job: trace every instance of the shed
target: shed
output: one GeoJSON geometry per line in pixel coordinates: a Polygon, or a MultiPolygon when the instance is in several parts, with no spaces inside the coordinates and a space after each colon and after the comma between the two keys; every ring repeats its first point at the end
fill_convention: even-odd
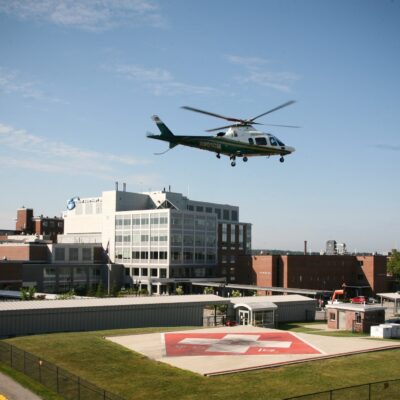
{"type": "Polygon", "coordinates": [[[275,304],[268,302],[256,302],[252,303],[240,303],[234,304],[234,308],[236,312],[236,321],[243,325],[250,325],[264,327],[268,327],[272,328],[275,327],[275,312],[278,308],[275,304]]]}
{"type": "Polygon", "coordinates": [[[276,322],[314,321],[316,309],[317,301],[308,297],[300,295],[278,295],[274,296],[260,296],[238,297],[230,298],[231,305],[228,309],[228,316],[235,318],[238,323],[241,322],[240,317],[236,311],[241,309],[235,306],[240,304],[249,306],[255,310],[256,304],[259,304],[261,308],[264,307],[268,308],[271,304],[277,307],[274,312],[274,322],[276,322]]]}
{"type": "Polygon", "coordinates": [[[377,296],[379,296],[381,298],[381,302],[383,305],[383,301],[386,300],[394,303],[394,309],[393,307],[394,314],[398,314],[399,312],[400,297],[400,293],[396,292],[392,293],[378,293],[377,296]]]}
{"type": "Polygon", "coordinates": [[[83,331],[140,327],[183,326],[203,326],[203,311],[205,307],[227,305],[229,300],[213,295],[184,295],[182,296],[167,296],[89,299],[67,300],[18,301],[0,302],[0,337],[44,333],[71,331],[83,331]]]}
{"type": "Polygon", "coordinates": [[[354,332],[360,332],[369,333],[371,326],[384,323],[385,319],[385,307],[378,305],[343,303],[340,303],[326,306],[328,323],[328,328],[348,330],[354,332]]]}

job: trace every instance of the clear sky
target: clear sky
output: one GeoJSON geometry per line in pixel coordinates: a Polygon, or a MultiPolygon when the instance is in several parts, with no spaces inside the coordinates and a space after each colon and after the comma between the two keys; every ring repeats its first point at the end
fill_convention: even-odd
{"type": "Polygon", "coordinates": [[[400,2],[387,0],[296,1],[124,0],[63,0],[0,0],[0,228],[13,228],[16,209],[22,205],[34,208],[35,214],[58,215],[66,208],[68,198],[94,196],[114,188],[114,181],[126,182],[129,191],[159,190],[170,185],[173,191],[189,194],[192,199],[240,205],[240,220],[253,223],[253,248],[302,250],[304,240],[308,240],[310,250],[319,252],[330,238],[345,243],[350,251],[387,251],[400,245],[400,2]],[[282,165],[277,158],[252,158],[245,164],[239,159],[234,169],[226,156],[217,161],[215,154],[179,146],[161,157],[152,153],[166,150],[166,144],[145,138],[146,131],[157,132],[150,115],[158,114],[175,134],[205,134],[204,130],[223,125],[224,121],[183,110],[181,106],[186,105],[240,118],[252,117],[292,99],[298,102],[259,120],[277,124],[301,125],[301,129],[263,127],[297,150],[282,165]]]}

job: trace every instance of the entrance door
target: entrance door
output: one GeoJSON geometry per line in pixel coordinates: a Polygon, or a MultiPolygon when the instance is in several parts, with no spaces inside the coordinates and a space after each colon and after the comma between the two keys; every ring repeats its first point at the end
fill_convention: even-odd
{"type": "Polygon", "coordinates": [[[249,311],[245,310],[239,310],[239,321],[240,325],[248,325],[249,323],[249,311]]]}
{"type": "Polygon", "coordinates": [[[339,319],[338,329],[346,329],[346,313],[342,311],[340,311],[338,312],[339,316],[338,315],[339,319]]]}

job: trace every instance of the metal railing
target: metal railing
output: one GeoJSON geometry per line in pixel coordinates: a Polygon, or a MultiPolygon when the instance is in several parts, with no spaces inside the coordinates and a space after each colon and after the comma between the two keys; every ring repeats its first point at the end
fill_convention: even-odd
{"type": "Polygon", "coordinates": [[[66,399],[77,400],[124,400],[123,398],[98,387],[83,379],[53,364],[5,342],[0,341],[0,362],[5,364],[39,382],[43,385],[66,399]]]}
{"type": "Polygon", "coordinates": [[[301,400],[386,400],[390,399],[391,400],[400,399],[400,379],[393,380],[388,380],[347,387],[309,394],[286,398],[283,400],[292,400],[296,399],[301,400]]]}

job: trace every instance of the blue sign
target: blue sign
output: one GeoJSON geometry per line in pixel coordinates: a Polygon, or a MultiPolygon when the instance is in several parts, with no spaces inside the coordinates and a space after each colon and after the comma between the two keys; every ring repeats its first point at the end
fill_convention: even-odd
{"type": "Polygon", "coordinates": [[[76,202],[80,200],[80,198],[78,197],[74,197],[70,199],[69,199],[67,203],[67,209],[69,210],[73,210],[76,206],[76,202]]]}

